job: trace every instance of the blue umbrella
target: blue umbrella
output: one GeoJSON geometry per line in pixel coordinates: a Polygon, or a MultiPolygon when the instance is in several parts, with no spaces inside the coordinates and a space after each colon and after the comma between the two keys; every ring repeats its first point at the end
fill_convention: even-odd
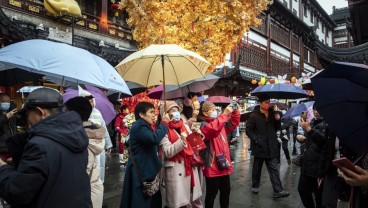
{"type": "Polygon", "coordinates": [[[315,101],[311,101],[307,102],[301,103],[292,107],[284,114],[282,118],[284,119],[293,118],[301,115],[301,113],[305,111],[311,107],[312,107],[315,101]]]}
{"type": "Polygon", "coordinates": [[[268,84],[263,86],[259,86],[251,92],[252,96],[258,96],[262,94],[266,94],[271,97],[269,98],[280,99],[292,99],[303,98],[308,97],[308,94],[300,88],[293,85],[285,84],[280,84],[282,83],[278,84],[268,84]]]}
{"type": "Polygon", "coordinates": [[[357,153],[361,153],[368,143],[368,81],[368,66],[360,64],[335,62],[326,69],[313,78],[311,79],[314,91],[317,109],[321,115],[325,118],[331,128],[340,140],[344,144],[357,153]]]}
{"type": "Polygon", "coordinates": [[[62,43],[58,43],[45,40],[38,40],[36,39],[19,42],[0,49],[0,71],[16,68],[31,72],[48,76],[52,80],[60,82],[64,81],[68,81],[79,84],[88,84],[107,89],[131,95],[131,94],[125,82],[113,67],[103,59],[85,50],[62,43]]]}

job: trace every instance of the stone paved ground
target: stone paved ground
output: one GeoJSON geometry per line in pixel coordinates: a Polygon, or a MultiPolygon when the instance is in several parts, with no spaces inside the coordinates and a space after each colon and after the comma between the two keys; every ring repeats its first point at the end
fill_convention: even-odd
{"type": "MultiPolygon", "coordinates": [[[[231,176],[231,184],[230,207],[235,208],[303,208],[300,198],[297,191],[297,186],[300,172],[298,167],[294,165],[288,165],[283,154],[280,165],[280,175],[284,188],[290,192],[290,197],[275,200],[272,198],[273,192],[268,173],[265,166],[262,171],[261,185],[259,194],[255,195],[251,193],[251,170],[252,158],[248,149],[249,141],[245,134],[242,134],[241,138],[238,139],[238,143],[232,153],[235,157],[234,172],[231,176]]],[[[114,208],[119,207],[121,191],[124,177],[124,168],[121,167],[118,162],[118,155],[114,153],[107,157],[107,165],[105,185],[105,202],[109,208],[114,208]]],[[[343,202],[339,202],[338,208],[347,208],[349,203],[343,202]]],[[[214,204],[216,208],[220,207],[218,201],[214,204]]]]}

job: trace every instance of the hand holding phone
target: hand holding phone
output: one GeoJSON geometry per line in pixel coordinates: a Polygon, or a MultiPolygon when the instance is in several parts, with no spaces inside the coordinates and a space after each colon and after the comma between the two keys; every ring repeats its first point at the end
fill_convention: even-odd
{"type": "Polygon", "coordinates": [[[336,159],[332,161],[332,164],[338,168],[343,167],[344,167],[356,173],[358,173],[358,172],[355,167],[353,163],[348,159],[345,157],[341,157],[343,158],[336,159]]]}
{"type": "Polygon", "coordinates": [[[237,107],[238,107],[236,102],[234,101],[231,102],[231,106],[233,109],[237,109],[237,107]]]}

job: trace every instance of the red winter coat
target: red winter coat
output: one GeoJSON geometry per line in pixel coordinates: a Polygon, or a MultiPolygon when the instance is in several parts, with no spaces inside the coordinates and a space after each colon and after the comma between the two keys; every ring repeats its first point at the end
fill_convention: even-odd
{"type": "Polygon", "coordinates": [[[121,134],[127,135],[129,131],[124,122],[123,121],[123,120],[127,114],[125,113],[122,113],[118,114],[118,115],[115,120],[114,127],[117,132],[121,134]]]}
{"type": "Polygon", "coordinates": [[[238,110],[235,110],[230,116],[230,123],[231,123],[230,127],[225,127],[225,124],[228,122],[229,118],[226,114],[222,113],[215,119],[209,118],[206,120],[207,124],[202,127],[201,130],[205,137],[204,141],[210,141],[211,152],[214,158],[210,158],[210,167],[205,166],[203,172],[205,177],[215,177],[227,175],[231,174],[233,171],[233,167],[231,163],[230,157],[230,153],[227,136],[226,135],[233,130],[239,125],[240,121],[240,114],[238,110]],[[218,169],[215,156],[222,153],[224,153],[226,157],[230,164],[230,169],[220,170],[218,169]]]}

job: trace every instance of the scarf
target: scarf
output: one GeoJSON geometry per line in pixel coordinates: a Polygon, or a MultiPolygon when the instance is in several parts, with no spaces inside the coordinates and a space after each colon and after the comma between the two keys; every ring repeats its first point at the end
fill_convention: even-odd
{"type": "MultiPolygon", "coordinates": [[[[192,168],[193,152],[190,145],[188,143],[187,146],[180,152],[176,155],[174,157],[170,158],[170,161],[175,162],[179,162],[184,161],[185,171],[185,175],[187,176],[191,176],[191,187],[194,187],[195,183],[194,180],[194,176],[192,168]]],[[[173,123],[175,122],[170,122],[169,125],[168,137],[170,142],[174,143],[178,140],[180,136],[177,130],[181,133],[185,132],[188,136],[188,132],[184,124],[182,118],[180,121],[173,123]]]]}

